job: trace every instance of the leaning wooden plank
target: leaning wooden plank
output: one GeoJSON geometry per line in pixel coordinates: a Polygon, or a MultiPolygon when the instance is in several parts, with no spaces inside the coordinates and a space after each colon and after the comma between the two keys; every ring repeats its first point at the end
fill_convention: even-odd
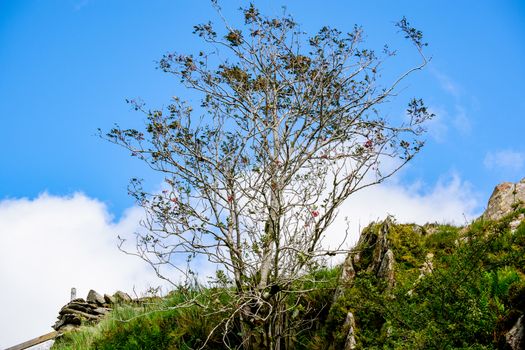
{"type": "Polygon", "coordinates": [[[55,338],[58,334],[58,332],[54,331],[49,333],[30,340],[24,342],[9,348],[5,349],[6,350],[21,350],[29,348],[29,347],[37,345],[44,342],[55,338]]]}

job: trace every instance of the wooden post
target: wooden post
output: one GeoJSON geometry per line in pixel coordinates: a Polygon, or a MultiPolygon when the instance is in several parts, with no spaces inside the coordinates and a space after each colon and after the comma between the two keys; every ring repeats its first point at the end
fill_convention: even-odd
{"type": "Polygon", "coordinates": [[[46,341],[54,339],[58,334],[58,332],[54,331],[49,333],[33,339],[24,342],[9,348],[5,349],[6,350],[22,350],[42,343],[46,341]]]}

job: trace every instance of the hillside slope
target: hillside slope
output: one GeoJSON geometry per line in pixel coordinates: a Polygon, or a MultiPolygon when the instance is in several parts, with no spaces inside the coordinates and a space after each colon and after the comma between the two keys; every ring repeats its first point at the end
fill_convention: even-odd
{"type": "MultiPolygon", "coordinates": [[[[422,226],[411,224],[397,224],[392,216],[365,228],[357,245],[347,257],[343,265],[335,268],[321,267],[294,287],[309,291],[290,301],[290,317],[306,320],[302,332],[291,333],[286,346],[295,349],[525,349],[524,329],[525,316],[525,213],[517,185],[511,186],[497,187],[491,199],[487,213],[467,227],[431,224],[422,226]]],[[[240,338],[234,331],[222,332],[226,315],[221,312],[221,306],[233,302],[224,291],[226,286],[179,288],[164,298],[118,305],[95,326],[84,320],[82,327],[63,333],[52,349],[223,349],[225,340],[233,347],[240,345],[240,338]]]]}

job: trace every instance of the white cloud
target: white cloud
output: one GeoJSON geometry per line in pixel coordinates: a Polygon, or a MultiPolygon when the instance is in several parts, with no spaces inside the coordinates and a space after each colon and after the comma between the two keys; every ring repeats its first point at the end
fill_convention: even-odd
{"type": "Polygon", "coordinates": [[[472,122],[467,113],[467,110],[461,104],[455,104],[453,113],[449,113],[446,108],[435,106],[430,107],[430,111],[436,115],[426,123],[429,136],[436,142],[441,143],[448,141],[450,132],[455,132],[462,136],[467,136],[471,134],[472,128],[472,122]]]}
{"type": "Polygon", "coordinates": [[[502,151],[488,152],[484,159],[484,163],[485,167],[492,170],[507,171],[514,172],[518,172],[522,170],[525,164],[525,153],[512,150],[500,150],[502,151]]]}
{"type": "Polygon", "coordinates": [[[141,212],[138,208],[129,209],[123,216],[121,220],[115,223],[103,203],[79,193],[69,197],[59,197],[43,194],[35,199],[14,199],[0,201],[0,279],[2,283],[0,290],[0,330],[0,348],[7,347],[51,331],[50,327],[55,321],[60,307],[69,301],[70,287],[76,287],[78,296],[85,297],[90,288],[102,293],[112,293],[119,289],[132,294],[134,285],[138,293],[143,292],[147,287],[161,284],[152,274],[149,268],[138,258],[126,255],[117,249],[116,235],[131,232],[136,228],[141,212]]]}
{"type": "Polygon", "coordinates": [[[436,115],[431,119],[426,122],[426,127],[428,131],[429,136],[435,141],[439,143],[445,143],[448,132],[448,128],[447,122],[448,114],[444,109],[434,106],[430,108],[430,112],[436,115]]]}
{"type": "Polygon", "coordinates": [[[413,223],[422,224],[430,222],[445,223],[463,225],[468,221],[480,215],[480,203],[470,184],[461,180],[458,175],[454,174],[446,179],[439,180],[429,191],[423,192],[422,183],[414,183],[410,185],[404,185],[394,182],[386,183],[370,187],[354,194],[342,206],[339,211],[339,216],[330,228],[329,236],[326,241],[333,246],[343,238],[346,225],[343,217],[347,216],[350,222],[349,244],[355,243],[359,237],[358,233],[372,221],[383,220],[388,215],[393,215],[399,223],[413,223]]]}
{"type": "MultiPolygon", "coordinates": [[[[69,300],[70,288],[76,286],[79,296],[85,296],[91,288],[103,293],[111,293],[118,289],[131,292],[134,286],[139,293],[151,285],[155,286],[162,283],[153,276],[150,269],[138,258],[121,253],[116,247],[116,235],[127,236],[136,229],[141,215],[141,209],[131,207],[116,223],[103,203],[79,193],[69,197],[60,197],[44,194],[33,200],[17,199],[0,201],[0,278],[2,285],[0,292],[0,330],[0,348],[15,344],[50,331],[50,325],[55,321],[59,308],[69,300]]],[[[404,185],[394,181],[368,188],[353,195],[340,209],[340,215],[331,227],[326,243],[333,244],[340,241],[344,234],[346,215],[350,220],[350,235],[347,245],[357,240],[359,230],[372,221],[385,218],[390,213],[400,222],[443,222],[461,224],[478,215],[479,204],[469,184],[461,180],[456,174],[445,181],[440,181],[427,192],[422,192],[423,186],[419,183],[404,185]]],[[[213,273],[213,267],[201,262],[199,271],[201,278],[213,273]]]]}
{"type": "Polygon", "coordinates": [[[463,89],[454,81],[451,78],[434,67],[432,67],[430,71],[431,71],[434,76],[438,81],[442,89],[450,94],[456,98],[459,98],[463,93],[463,89]]]}
{"type": "Polygon", "coordinates": [[[90,0],[81,0],[75,3],[73,8],[75,12],[79,11],[88,5],[89,5],[90,0]]]}
{"type": "Polygon", "coordinates": [[[447,125],[452,125],[454,129],[464,136],[469,135],[472,129],[472,122],[463,101],[466,94],[463,88],[451,78],[434,67],[431,67],[431,72],[438,82],[442,90],[452,96],[455,102],[446,109],[444,108],[434,108],[436,116],[434,126],[437,130],[432,131],[432,121],[430,124],[429,133],[437,142],[443,142],[448,131],[447,125]]]}
{"type": "Polygon", "coordinates": [[[453,121],[453,125],[457,131],[458,131],[463,135],[469,135],[472,129],[472,123],[467,113],[466,109],[462,106],[458,104],[456,104],[455,109],[455,115],[453,121]]]}

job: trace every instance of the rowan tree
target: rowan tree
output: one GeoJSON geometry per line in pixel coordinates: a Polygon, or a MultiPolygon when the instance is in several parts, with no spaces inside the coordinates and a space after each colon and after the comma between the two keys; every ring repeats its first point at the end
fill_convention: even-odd
{"type": "Polygon", "coordinates": [[[200,104],[193,106],[175,97],[165,109],[151,109],[136,101],[129,101],[135,109],[143,112],[148,119],[143,130],[116,127],[103,137],[124,147],[154,170],[164,174],[163,190],[156,193],[146,193],[138,179],[132,179],[130,191],[147,215],[143,223],[147,230],[137,234],[136,254],[150,263],[162,277],[161,265],[180,269],[180,257],[204,257],[219,267],[215,279],[235,296],[221,327],[239,327],[243,339],[238,345],[225,338],[225,345],[230,348],[261,349],[293,348],[293,336],[305,326],[305,321],[292,315],[293,305],[288,304],[289,296],[304,292],[294,289],[294,282],[318,267],[326,257],[347,252],[342,249],[328,250],[321,244],[342,203],[355,192],[383,181],[398,171],[422,149],[423,123],[432,116],[419,98],[409,100],[404,120],[390,120],[382,110],[382,106],[394,97],[401,80],[428,64],[423,54],[422,34],[403,19],[397,23],[398,30],[413,44],[422,62],[400,73],[397,79],[385,85],[380,82],[380,72],[386,59],[396,54],[386,47],[380,54],[363,47],[363,30],[357,26],[348,34],[326,26],[310,37],[303,33],[294,19],[287,14],[271,18],[261,14],[254,5],[241,10],[245,24],[239,28],[233,27],[221,16],[221,31],[211,22],[194,26],[194,32],[204,43],[202,51],[192,54],[168,53],[159,62],[159,68],[177,78],[181,84],[201,96],[200,104]],[[386,159],[394,159],[394,167],[383,167],[386,159]]]}

